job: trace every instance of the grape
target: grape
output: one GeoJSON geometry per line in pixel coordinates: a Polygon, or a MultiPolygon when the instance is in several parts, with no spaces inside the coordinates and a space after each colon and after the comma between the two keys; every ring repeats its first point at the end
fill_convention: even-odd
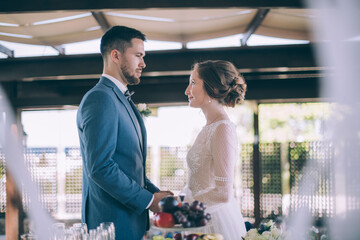
{"type": "Polygon", "coordinates": [[[200,210],[200,205],[199,201],[196,200],[192,203],[191,208],[192,210],[196,211],[200,210]]]}
{"type": "Polygon", "coordinates": [[[200,202],[197,200],[195,200],[191,203],[194,205],[198,205],[200,202]]]}
{"type": "Polygon", "coordinates": [[[190,221],[185,221],[187,222],[182,223],[182,225],[184,228],[188,228],[192,226],[190,221]]]}
{"type": "Polygon", "coordinates": [[[189,203],[183,203],[182,208],[181,206],[181,211],[185,213],[189,211],[190,210],[190,206],[189,203]]]}
{"type": "Polygon", "coordinates": [[[190,204],[186,202],[182,203],[182,206],[173,212],[173,214],[174,220],[176,224],[180,224],[185,228],[194,227],[205,226],[211,218],[211,216],[209,213],[205,213],[206,205],[207,204],[197,201],[199,200],[195,200],[190,204]]]}
{"type": "Polygon", "coordinates": [[[188,219],[184,216],[183,216],[179,219],[179,223],[184,223],[188,221],[188,219]]]}
{"type": "Polygon", "coordinates": [[[196,219],[196,213],[192,211],[189,211],[188,214],[188,219],[191,220],[192,220],[196,219]]]}
{"type": "Polygon", "coordinates": [[[205,216],[204,211],[198,211],[196,217],[198,219],[204,218],[205,216]]]}
{"type": "Polygon", "coordinates": [[[198,220],[198,226],[205,226],[207,224],[207,220],[204,218],[202,218],[202,220],[201,218],[199,222],[198,220]]]}
{"type": "Polygon", "coordinates": [[[204,210],[205,210],[207,206],[206,203],[201,202],[200,205],[200,207],[204,210]]]}

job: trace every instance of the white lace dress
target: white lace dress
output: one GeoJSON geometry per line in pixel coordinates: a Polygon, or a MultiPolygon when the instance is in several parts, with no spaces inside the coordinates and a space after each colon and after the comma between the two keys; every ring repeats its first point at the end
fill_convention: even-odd
{"type": "Polygon", "coordinates": [[[236,135],[236,127],[230,120],[223,120],[204,126],[187,155],[187,162],[189,170],[189,174],[188,183],[183,191],[186,194],[185,201],[191,203],[194,199],[207,204],[206,212],[210,213],[212,217],[211,221],[205,228],[205,233],[219,233],[223,235],[225,240],[238,240],[247,233],[246,231],[239,204],[234,197],[233,185],[235,164],[238,158],[238,143],[236,135]]]}

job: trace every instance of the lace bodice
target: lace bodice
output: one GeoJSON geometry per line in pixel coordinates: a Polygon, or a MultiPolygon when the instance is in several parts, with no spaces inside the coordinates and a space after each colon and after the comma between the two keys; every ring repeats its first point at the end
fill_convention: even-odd
{"type": "Polygon", "coordinates": [[[238,143],[236,135],[236,127],[230,120],[222,120],[211,124],[204,126],[187,155],[187,162],[189,170],[188,189],[191,193],[190,198],[198,200],[202,202],[206,202],[208,206],[216,205],[216,204],[228,202],[231,197],[233,197],[233,189],[234,169],[236,161],[238,157],[238,143]]]}

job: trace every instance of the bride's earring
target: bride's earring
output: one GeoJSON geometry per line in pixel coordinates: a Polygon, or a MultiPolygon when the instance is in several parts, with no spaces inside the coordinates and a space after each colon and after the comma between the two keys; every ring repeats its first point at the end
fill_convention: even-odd
{"type": "Polygon", "coordinates": [[[208,103],[211,103],[212,102],[211,98],[209,98],[208,103]]]}

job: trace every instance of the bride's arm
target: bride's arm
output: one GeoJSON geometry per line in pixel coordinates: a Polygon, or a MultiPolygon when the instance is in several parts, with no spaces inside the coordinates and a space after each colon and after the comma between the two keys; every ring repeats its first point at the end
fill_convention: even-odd
{"type": "Polygon", "coordinates": [[[214,133],[211,137],[210,141],[210,145],[211,153],[213,158],[214,166],[214,172],[215,188],[205,193],[198,195],[192,196],[197,200],[207,203],[210,206],[219,203],[224,203],[228,201],[233,193],[234,166],[238,158],[237,153],[238,143],[236,135],[236,130],[233,126],[226,124],[222,124],[217,127],[214,133]]]}

